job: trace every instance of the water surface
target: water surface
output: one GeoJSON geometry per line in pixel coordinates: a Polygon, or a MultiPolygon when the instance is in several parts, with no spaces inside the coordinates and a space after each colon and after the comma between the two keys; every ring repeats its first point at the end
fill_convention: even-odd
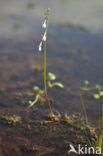
{"type": "MultiPolygon", "coordinates": [[[[69,143],[73,141],[68,132],[70,127],[59,123],[45,126],[35,123],[42,120],[49,112],[47,104],[39,105],[37,104],[32,108],[27,111],[28,101],[30,98],[27,93],[31,93],[34,85],[39,85],[43,90],[43,52],[38,52],[38,46],[41,39],[41,33],[43,33],[41,26],[44,12],[47,7],[51,7],[50,21],[47,46],[47,71],[55,73],[58,81],[62,82],[65,86],[64,89],[55,88],[48,91],[49,96],[52,102],[53,111],[58,111],[62,114],[66,113],[71,114],[81,112],[82,108],[80,96],[80,87],[84,85],[84,80],[89,80],[91,85],[95,85],[97,83],[103,84],[103,74],[102,70],[103,66],[103,23],[102,18],[103,2],[100,0],[93,0],[84,2],[80,0],[64,1],[60,0],[54,1],[55,0],[33,1],[18,1],[7,0],[0,2],[0,113],[0,117],[7,115],[11,116],[15,114],[21,116],[22,124],[17,124],[16,126],[4,124],[1,119],[0,126],[0,141],[1,145],[0,154],[5,156],[14,155],[66,155],[69,147],[69,143]],[[33,71],[33,67],[40,66],[40,71],[38,72],[33,71]]],[[[86,101],[86,109],[89,119],[94,126],[98,120],[98,104],[90,94],[86,101]]]]}

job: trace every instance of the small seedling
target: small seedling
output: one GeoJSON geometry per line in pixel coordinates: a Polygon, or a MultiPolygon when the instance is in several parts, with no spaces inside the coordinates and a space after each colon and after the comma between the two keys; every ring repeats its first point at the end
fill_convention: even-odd
{"type": "MultiPolygon", "coordinates": [[[[36,96],[34,100],[33,101],[29,100],[28,103],[29,103],[29,107],[31,107],[38,102],[41,101],[41,98],[42,100],[45,93],[45,90],[41,90],[38,86],[35,86],[33,87],[34,93],[36,96]]],[[[54,88],[52,87],[56,86],[60,88],[63,88],[64,86],[62,83],[58,82],[52,82],[56,79],[56,75],[50,72],[48,74],[47,80],[48,84],[47,82],[49,88],[54,88]]],[[[44,101],[43,99],[42,101],[44,101]]]]}
{"type": "Polygon", "coordinates": [[[62,83],[58,82],[51,82],[54,81],[56,79],[56,75],[50,72],[48,74],[48,87],[50,88],[54,88],[52,87],[57,86],[61,88],[64,88],[64,85],[62,83]]]}
{"type": "Polygon", "coordinates": [[[85,80],[84,82],[87,87],[89,85],[89,81],[85,80]]]}
{"type": "Polygon", "coordinates": [[[95,89],[95,93],[93,95],[94,99],[99,99],[103,96],[103,92],[101,86],[97,84],[94,89],[95,89]]]}
{"type": "Polygon", "coordinates": [[[84,87],[79,88],[84,91],[89,91],[90,90],[89,86],[90,82],[86,80],[84,82],[84,87]]]}
{"type": "MultiPolygon", "coordinates": [[[[88,92],[86,91],[91,91],[90,93],[94,98],[95,99],[98,101],[99,115],[99,124],[96,130],[95,132],[94,130],[94,132],[96,136],[96,138],[90,141],[88,138],[89,145],[90,144],[96,148],[96,147],[100,147],[102,150],[103,140],[103,101],[102,103],[103,99],[103,89],[102,91],[103,87],[101,85],[97,84],[93,87],[88,87],[89,83],[87,80],[85,82],[84,80],[85,86],[86,87],[81,88],[82,90],[88,92]]],[[[91,137],[93,138],[92,135],[91,137]]]]}

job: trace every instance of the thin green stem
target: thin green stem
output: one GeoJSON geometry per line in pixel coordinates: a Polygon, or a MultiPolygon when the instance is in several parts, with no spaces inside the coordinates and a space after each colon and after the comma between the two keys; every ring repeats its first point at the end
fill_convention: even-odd
{"type": "MultiPolygon", "coordinates": [[[[50,101],[47,94],[47,89],[46,76],[46,41],[44,41],[44,79],[45,93],[45,97],[49,107],[49,109],[51,113],[52,114],[53,114],[52,107],[51,109],[50,101]]],[[[49,9],[47,9],[47,21],[46,34],[46,39],[47,37],[48,28],[49,22],[49,9]]]]}

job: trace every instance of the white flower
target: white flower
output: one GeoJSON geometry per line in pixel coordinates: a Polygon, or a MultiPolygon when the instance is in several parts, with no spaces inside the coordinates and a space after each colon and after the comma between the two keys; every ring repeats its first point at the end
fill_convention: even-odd
{"type": "Polygon", "coordinates": [[[46,41],[46,30],[42,38],[43,41],[46,41]]]}
{"type": "Polygon", "coordinates": [[[45,18],[43,25],[41,26],[44,28],[48,27],[47,26],[47,22],[45,18]]]}
{"type": "Polygon", "coordinates": [[[39,50],[41,53],[42,47],[42,40],[39,45],[39,50]]]}
{"type": "Polygon", "coordinates": [[[47,29],[47,14],[46,17],[45,16],[44,21],[42,25],[42,28],[46,29],[45,30],[44,34],[42,35],[42,39],[38,47],[38,49],[41,53],[42,49],[43,40],[45,43],[46,39],[47,33],[46,27],[47,29]]]}

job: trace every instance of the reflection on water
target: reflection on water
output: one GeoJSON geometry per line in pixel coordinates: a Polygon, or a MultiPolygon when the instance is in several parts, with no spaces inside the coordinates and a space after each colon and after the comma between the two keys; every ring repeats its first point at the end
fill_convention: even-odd
{"type": "MultiPolygon", "coordinates": [[[[14,114],[21,116],[22,124],[24,125],[18,125],[14,127],[0,122],[0,131],[2,132],[0,136],[0,144],[2,149],[0,154],[6,156],[11,154],[12,156],[17,150],[17,155],[32,155],[36,153],[39,147],[39,155],[45,155],[54,151],[53,155],[60,155],[60,153],[67,155],[68,145],[68,140],[71,140],[70,136],[67,132],[68,128],[66,125],[57,124],[54,126],[42,126],[34,122],[44,119],[44,115],[48,113],[47,105],[36,105],[30,110],[26,111],[28,100],[31,98],[32,90],[33,85],[38,85],[43,89],[43,53],[38,53],[38,46],[41,36],[41,25],[44,11],[48,6],[51,7],[51,19],[48,36],[47,59],[47,71],[55,73],[57,77],[57,80],[63,83],[65,87],[63,90],[56,88],[49,90],[49,95],[52,102],[52,106],[54,110],[58,110],[62,114],[65,112],[69,114],[76,112],[80,112],[81,108],[81,102],[79,94],[80,92],[79,88],[83,84],[84,80],[89,80],[92,84],[99,83],[103,84],[103,74],[102,70],[103,66],[103,53],[102,55],[103,47],[103,29],[102,14],[103,2],[95,0],[88,0],[84,2],[81,0],[76,1],[74,0],[58,0],[54,2],[54,0],[35,1],[21,0],[23,1],[9,0],[10,1],[5,0],[0,2],[0,112],[1,116],[6,114],[11,116],[14,114]],[[64,132],[66,133],[64,137],[64,132]],[[7,151],[5,148],[6,145],[7,151]]],[[[86,110],[90,119],[94,123],[98,120],[97,113],[98,106],[91,96],[86,101],[86,110]],[[92,113],[90,112],[92,107],[92,113]]]]}

